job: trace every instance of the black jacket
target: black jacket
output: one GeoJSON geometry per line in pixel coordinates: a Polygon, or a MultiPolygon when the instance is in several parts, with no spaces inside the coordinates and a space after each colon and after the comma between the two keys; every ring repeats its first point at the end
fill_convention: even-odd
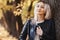
{"type": "MultiPolygon", "coordinates": [[[[46,20],[42,23],[37,24],[40,26],[41,26],[42,30],[43,30],[43,34],[41,40],[56,40],[56,36],[54,35],[56,35],[55,32],[55,28],[54,24],[55,26],[54,21],[50,20],[46,20]]],[[[28,20],[25,24],[22,31],[20,36],[19,39],[20,40],[26,40],[27,35],[28,33],[29,39],[30,40],[34,40],[36,27],[36,24],[34,20],[28,20]]]]}

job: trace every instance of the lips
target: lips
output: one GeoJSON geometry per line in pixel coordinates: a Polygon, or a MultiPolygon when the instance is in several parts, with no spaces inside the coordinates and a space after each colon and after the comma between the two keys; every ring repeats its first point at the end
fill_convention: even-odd
{"type": "Polygon", "coordinates": [[[40,10],[37,12],[42,12],[40,10]]]}

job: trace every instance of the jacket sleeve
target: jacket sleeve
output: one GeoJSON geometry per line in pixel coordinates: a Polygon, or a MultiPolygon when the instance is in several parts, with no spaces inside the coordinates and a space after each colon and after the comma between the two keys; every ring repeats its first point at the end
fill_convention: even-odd
{"type": "MultiPolygon", "coordinates": [[[[48,35],[47,33],[43,33],[43,40],[56,40],[56,34],[55,25],[54,21],[50,21],[50,26],[48,35]]],[[[48,30],[47,29],[47,31],[48,31],[48,30]]]]}
{"type": "Polygon", "coordinates": [[[25,24],[23,28],[19,37],[19,40],[26,40],[27,34],[27,29],[29,25],[29,19],[25,24]]]}
{"type": "Polygon", "coordinates": [[[50,40],[56,40],[56,31],[55,27],[55,23],[52,19],[51,23],[50,34],[50,40]]]}

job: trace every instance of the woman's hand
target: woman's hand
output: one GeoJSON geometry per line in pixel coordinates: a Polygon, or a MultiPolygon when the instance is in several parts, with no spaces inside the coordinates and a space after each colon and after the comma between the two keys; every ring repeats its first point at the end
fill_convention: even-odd
{"type": "Polygon", "coordinates": [[[43,31],[40,26],[38,28],[37,26],[36,34],[40,36],[44,35],[43,34],[43,31]]]}

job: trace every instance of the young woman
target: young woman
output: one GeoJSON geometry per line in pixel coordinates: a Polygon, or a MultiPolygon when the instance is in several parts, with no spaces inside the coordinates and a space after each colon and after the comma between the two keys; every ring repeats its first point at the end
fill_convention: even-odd
{"type": "Polygon", "coordinates": [[[55,37],[55,31],[54,22],[55,21],[51,20],[51,13],[50,6],[47,4],[43,2],[39,2],[35,5],[34,12],[34,18],[31,19],[26,22],[22,30],[21,34],[19,38],[21,40],[26,40],[27,34],[29,38],[29,40],[56,40],[55,37]]]}

